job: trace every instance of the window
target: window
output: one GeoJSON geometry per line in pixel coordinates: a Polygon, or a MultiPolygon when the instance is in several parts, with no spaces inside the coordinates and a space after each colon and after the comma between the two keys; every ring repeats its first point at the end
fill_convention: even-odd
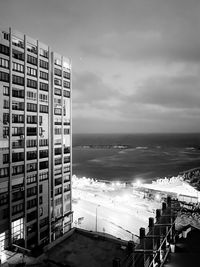
{"type": "Polygon", "coordinates": [[[8,138],[9,136],[9,127],[5,126],[3,126],[3,138],[8,138]]]}
{"type": "Polygon", "coordinates": [[[14,58],[18,60],[24,61],[24,53],[14,49],[13,48],[12,53],[13,58],[14,58]]]}
{"type": "Polygon", "coordinates": [[[64,147],[64,154],[70,153],[70,147],[64,147]]]}
{"type": "Polygon", "coordinates": [[[40,82],[40,90],[47,91],[48,91],[49,86],[48,85],[48,84],[40,82]]]}
{"type": "Polygon", "coordinates": [[[54,102],[55,106],[61,106],[61,98],[54,98],[54,102]]]}
{"type": "Polygon", "coordinates": [[[39,168],[40,170],[45,169],[49,168],[48,167],[49,162],[48,161],[44,161],[39,163],[39,168]]]}
{"type": "Polygon", "coordinates": [[[59,175],[62,174],[62,168],[61,167],[56,169],[55,168],[54,173],[55,175],[59,175]]]}
{"type": "Polygon", "coordinates": [[[9,96],[9,94],[10,88],[7,86],[3,86],[3,95],[9,96]]]}
{"type": "Polygon", "coordinates": [[[36,100],[36,98],[37,94],[33,92],[29,91],[27,91],[27,99],[36,100]]]}
{"type": "Polygon", "coordinates": [[[27,103],[27,111],[36,112],[37,110],[37,104],[29,103],[27,103]]]}
{"type": "Polygon", "coordinates": [[[40,94],[39,96],[39,100],[42,102],[48,102],[48,95],[44,94],[40,94]]]}
{"type": "Polygon", "coordinates": [[[4,99],[4,103],[3,108],[5,109],[9,109],[9,100],[4,99]]]}
{"type": "Polygon", "coordinates": [[[40,56],[47,58],[48,58],[48,51],[44,49],[40,48],[40,56]]]}
{"type": "Polygon", "coordinates": [[[0,196],[0,206],[8,203],[8,194],[6,191],[5,193],[1,193],[0,196]]]}
{"type": "Polygon", "coordinates": [[[3,113],[3,124],[8,124],[9,122],[9,117],[10,119],[9,113],[3,113]]]}
{"type": "Polygon", "coordinates": [[[43,113],[48,113],[48,106],[44,105],[40,105],[40,112],[43,113]]]}
{"type": "Polygon", "coordinates": [[[15,84],[24,86],[24,78],[19,76],[13,75],[12,78],[12,82],[15,84]]]}
{"type": "Polygon", "coordinates": [[[61,205],[62,203],[62,197],[58,197],[60,198],[55,199],[55,206],[61,205]]]}
{"type": "Polygon", "coordinates": [[[24,146],[24,144],[22,140],[16,140],[18,141],[13,141],[12,144],[12,148],[23,148],[24,146]]]}
{"type": "Polygon", "coordinates": [[[55,195],[63,194],[62,193],[62,187],[58,187],[60,188],[56,188],[55,191],[55,195]]]}
{"type": "Polygon", "coordinates": [[[41,195],[39,198],[39,203],[40,205],[43,204],[43,197],[41,195]]]}
{"type": "Polygon", "coordinates": [[[0,168],[0,178],[3,178],[8,176],[9,174],[9,168],[7,167],[5,168],[0,168]]]}
{"type": "Polygon", "coordinates": [[[23,211],[24,207],[23,203],[19,203],[21,204],[14,205],[12,208],[12,215],[16,214],[23,211]]]}
{"type": "Polygon", "coordinates": [[[37,194],[37,187],[35,186],[32,187],[27,189],[27,195],[28,197],[33,196],[37,194]]]}
{"type": "Polygon", "coordinates": [[[61,185],[62,183],[62,177],[58,177],[60,178],[55,179],[55,186],[61,185]]]}
{"type": "Polygon", "coordinates": [[[17,220],[16,220],[12,222],[11,227],[11,229],[12,241],[20,239],[23,239],[24,237],[24,219],[22,218],[17,220]]]}
{"type": "Polygon", "coordinates": [[[45,218],[40,220],[40,228],[44,227],[44,226],[48,225],[49,221],[49,219],[50,218],[46,217],[45,218]]]}
{"type": "Polygon", "coordinates": [[[40,117],[39,115],[39,125],[42,125],[43,120],[41,115],[40,117]]]}
{"type": "MultiPolygon", "coordinates": [[[[16,190],[12,192],[12,201],[16,201],[21,200],[24,198],[24,191],[20,191],[20,187],[19,187],[17,188],[16,189],[16,190]]],[[[12,189],[13,190],[14,190],[13,186],[12,189]]]]}
{"type": "Polygon", "coordinates": [[[55,117],[54,125],[62,125],[62,118],[60,117],[55,117]]]}
{"type": "Polygon", "coordinates": [[[54,108],[54,114],[57,115],[62,115],[62,109],[60,108],[54,108]]]}
{"type": "Polygon", "coordinates": [[[12,127],[12,136],[17,136],[22,135],[23,137],[24,133],[24,128],[22,127],[12,127]]]}
{"type": "Polygon", "coordinates": [[[57,58],[54,60],[54,64],[60,66],[62,65],[61,60],[57,58]]]}
{"type": "Polygon", "coordinates": [[[27,136],[33,136],[37,135],[37,128],[35,127],[27,127],[27,136]]]}
{"type": "Polygon", "coordinates": [[[27,203],[27,209],[30,209],[37,206],[37,200],[35,197],[34,199],[28,200],[27,203]]]}
{"type": "Polygon", "coordinates": [[[28,175],[27,178],[27,184],[35,183],[37,179],[37,175],[35,174],[33,175],[28,175]]]}
{"type": "Polygon", "coordinates": [[[13,62],[12,65],[12,66],[13,71],[22,72],[20,73],[24,72],[24,66],[21,64],[13,62]]]}
{"type": "Polygon", "coordinates": [[[70,134],[70,130],[66,128],[64,128],[64,135],[70,134]]]}
{"type": "Polygon", "coordinates": [[[62,148],[60,147],[56,148],[55,147],[54,154],[57,155],[61,155],[62,153],[62,148]]]}
{"type": "Polygon", "coordinates": [[[62,133],[62,129],[57,127],[55,127],[54,131],[55,135],[60,135],[62,133]]]}
{"type": "Polygon", "coordinates": [[[35,76],[36,78],[37,74],[37,69],[31,68],[32,67],[27,67],[27,74],[31,76],[35,76]]]}
{"type": "Polygon", "coordinates": [[[9,41],[10,39],[10,34],[6,32],[1,32],[3,33],[3,37],[4,39],[9,41]]]}
{"type": "Polygon", "coordinates": [[[62,83],[61,79],[55,78],[54,79],[54,84],[57,85],[61,86],[62,84],[62,83]]]}
{"type": "Polygon", "coordinates": [[[27,160],[32,160],[37,158],[37,151],[28,151],[27,154],[27,160]]]}
{"type": "Polygon", "coordinates": [[[64,187],[64,193],[70,190],[70,184],[66,184],[64,187]]]}
{"type": "Polygon", "coordinates": [[[49,63],[45,61],[40,59],[40,67],[48,70],[49,66],[49,63]]]}
{"type": "Polygon", "coordinates": [[[65,175],[64,177],[63,175],[64,181],[65,184],[67,182],[70,181],[70,175],[65,175]]]}
{"type": "Polygon", "coordinates": [[[29,222],[35,220],[37,217],[37,211],[35,210],[29,213],[27,213],[27,222],[29,222]]]}
{"type": "MultiPolygon", "coordinates": [[[[27,227],[27,235],[31,234],[32,233],[36,233],[37,229],[37,223],[34,223],[30,225],[27,227]]],[[[34,236],[33,238],[28,239],[31,240],[27,243],[29,244],[30,241],[30,244],[35,241],[32,240],[34,240],[34,236]]]]}
{"type": "Polygon", "coordinates": [[[24,152],[20,152],[18,153],[12,153],[12,162],[14,162],[23,161],[24,159],[24,152]]]}
{"type": "Polygon", "coordinates": [[[54,141],[54,145],[61,145],[62,141],[61,139],[55,139],[54,141]]]}
{"type": "Polygon", "coordinates": [[[20,102],[12,100],[12,110],[24,110],[24,102],[20,102]]]}
{"type": "Polygon", "coordinates": [[[37,140],[33,139],[28,140],[26,142],[26,146],[29,147],[36,147],[37,145],[37,140]]]}
{"type": "Polygon", "coordinates": [[[18,38],[13,36],[12,39],[12,44],[15,46],[22,48],[24,48],[24,44],[23,40],[22,40],[18,38]]]}
{"type": "Polygon", "coordinates": [[[10,48],[9,47],[2,44],[0,44],[0,53],[8,56],[10,55],[10,48]]]}
{"type": "Polygon", "coordinates": [[[0,70],[0,81],[7,82],[9,82],[9,79],[10,77],[8,73],[2,72],[0,70]]]}
{"type": "Polygon", "coordinates": [[[37,81],[29,79],[27,79],[27,86],[32,88],[37,89],[37,81]]]}
{"type": "Polygon", "coordinates": [[[39,142],[39,146],[42,146],[40,147],[44,146],[48,146],[48,139],[40,139],[39,142]]]}
{"type": "Polygon", "coordinates": [[[55,96],[56,95],[60,95],[61,97],[62,93],[61,89],[55,88],[54,91],[55,96]]]}
{"type": "Polygon", "coordinates": [[[42,193],[43,191],[43,185],[41,183],[39,186],[39,193],[42,193]]]}
{"type": "Polygon", "coordinates": [[[71,171],[70,170],[70,166],[64,166],[64,173],[71,171]]]}
{"type": "Polygon", "coordinates": [[[37,163],[30,163],[28,164],[27,165],[27,172],[30,172],[38,170],[37,169],[37,163]]]}
{"type": "Polygon", "coordinates": [[[39,181],[43,181],[48,179],[48,172],[42,172],[44,173],[40,173],[39,176],[39,181]]]}
{"type": "Polygon", "coordinates": [[[70,73],[65,71],[63,71],[63,77],[69,79],[70,79],[70,73]]]}
{"type": "Polygon", "coordinates": [[[22,166],[13,166],[12,169],[12,175],[16,175],[21,174],[24,172],[24,165],[20,165],[22,166]]]}
{"type": "Polygon", "coordinates": [[[9,68],[9,60],[1,58],[0,59],[0,67],[7,68],[9,68]]]}
{"type": "Polygon", "coordinates": [[[32,53],[37,54],[37,47],[35,45],[28,43],[27,44],[27,51],[32,53]]]}
{"type": "MultiPolygon", "coordinates": [[[[5,208],[7,209],[3,209],[2,211],[3,215],[2,217],[3,219],[7,219],[9,216],[9,209],[5,208]]],[[[4,238],[4,240],[5,240],[5,239],[4,238]]]]}
{"type": "Polygon", "coordinates": [[[49,150],[40,150],[39,152],[39,156],[40,158],[44,158],[48,157],[49,153],[49,150]]]}
{"type": "Polygon", "coordinates": [[[15,123],[24,123],[24,115],[12,114],[12,122],[15,123]]]}
{"type": "Polygon", "coordinates": [[[64,163],[70,163],[70,157],[64,157],[64,163]]]}
{"type": "Polygon", "coordinates": [[[63,81],[63,84],[64,88],[70,88],[70,82],[66,81],[63,81]]]}
{"type": "MultiPolygon", "coordinates": [[[[43,214],[43,208],[41,206],[39,209],[39,215],[42,216],[43,214]]],[[[44,236],[48,235],[48,231],[45,231],[45,232],[44,236]]],[[[41,232],[40,235],[42,239],[43,237],[43,236],[41,232]]]]}
{"type": "Polygon", "coordinates": [[[37,123],[37,116],[27,115],[27,123],[29,124],[33,124],[37,123]]]}
{"type": "Polygon", "coordinates": [[[61,69],[59,69],[55,68],[54,70],[54,74],[61,77],[62,76],[62,72],[61,69]]]}
{"type": "Polygon", "coordinates": [[[48,80],[48,73],[46,72],[40,71],[40,78],[46,80],[48,80]]]}
{"type": "Polygon", "coordinates": [[[20,89],[13,88],[12,91],[12,96],[15,97],[20,98],[24,98],[24,90],[20,90],[20,89]]]}
{"type": "Polygon", "coordinates": [[[28,53],[27,55],[27,62],[33,65],[37,65],[37,58],[33,56],[30,56],[28,53]]]}
{"type": "Polygon", "coordinates": [[[9,163],[9,154],[3,154],[3,164],[9,163]]]}
{"type": "Polygon", "coordinates": [[[59,165],[62,164],[62,158],[56,158],[55,161],[55,165],[59,165]]]}

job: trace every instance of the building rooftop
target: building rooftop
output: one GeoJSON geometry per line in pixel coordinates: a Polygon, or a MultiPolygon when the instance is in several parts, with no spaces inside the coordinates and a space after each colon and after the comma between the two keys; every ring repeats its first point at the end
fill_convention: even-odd
{"type": "Polygon", "coordinates": [[[96,267],[105,266],[112,266],[113,259],[117,257],[117,258],[124,259],[126,256],[126,246],[127,242],[122,241],[107,235],[87,232],[82,230],[75,230],[72,235],[58,244],[51,248],[39,258],[44,262],[47,258],[47,263],[51,263],[55,262],[57,264],[61,263],[63,266],[84,267],[92,266],[96,267]]]}
{"type": "Polygon", "coordinates": [[[97,266],[112,267],[113,265],[113,259],[118,258],[121,260],[125,259],[127,255],[127,248],[128,242],[114,237],[110,235],[96,232],[91,232],[74,228],[70,232],[66,234],[46,247],[45,252],[36,258],[25,256],[23,260],[22,254],[17,254],[11,257],[6,264],[3,265],[4,267],[20,263],[23,261],[26,262],[27,266],[34,265],[35,267],[40,266],[46,267],[47,266],[84,267],[99,267],[97,266]]]}

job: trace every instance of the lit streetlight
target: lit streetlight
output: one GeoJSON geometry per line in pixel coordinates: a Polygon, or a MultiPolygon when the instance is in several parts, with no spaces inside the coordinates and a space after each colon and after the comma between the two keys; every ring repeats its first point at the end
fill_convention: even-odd
{"type": "Polygon", "coordinates": [[[97,217],[98,213],[97,215],[98,207],[100,207],[100,205],[97,205],[96,208],[96,233],[97,231],[97,218],[98,216],[97,217]]]}

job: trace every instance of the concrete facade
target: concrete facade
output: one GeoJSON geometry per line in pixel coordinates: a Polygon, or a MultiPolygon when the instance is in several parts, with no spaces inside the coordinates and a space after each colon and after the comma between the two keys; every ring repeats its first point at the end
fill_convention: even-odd
{"type": "Polygon", "coordinates": [[[8,248],[13,243],[29,249],[49,243],[71,229],[72,216],[71,193],[71,71],[71,64],[70,60],[52,51],[50,47],[25,35],[11,29],[0,28],[0,242],[1,250],[8,248]]]}

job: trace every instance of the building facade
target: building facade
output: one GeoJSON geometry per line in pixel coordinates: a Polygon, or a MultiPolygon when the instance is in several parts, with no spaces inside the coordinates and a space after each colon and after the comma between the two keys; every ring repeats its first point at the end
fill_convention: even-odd
{"type": "Polygon", "coordinates": [[[64,233],[70,230],[72,221],[71,180],[71,67],[70,60],[53,52],[51,48],[29,37],[11,29],[0,28],[0,244],[2,251],[14,243],[29,249],[46,244],[54,240],[64,233]]]}

